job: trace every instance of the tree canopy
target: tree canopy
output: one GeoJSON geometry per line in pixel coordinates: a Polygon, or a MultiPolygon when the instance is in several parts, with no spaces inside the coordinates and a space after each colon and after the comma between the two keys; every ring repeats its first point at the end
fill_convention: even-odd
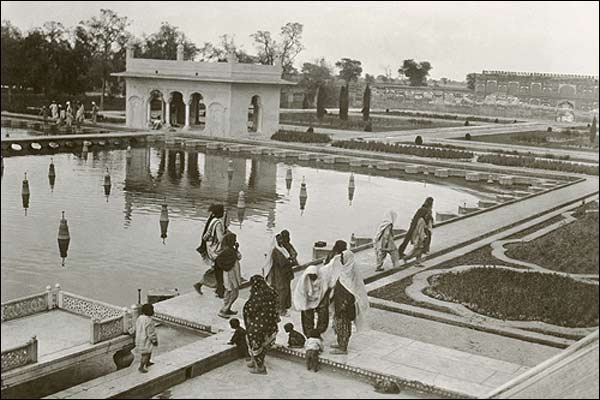
{"type": "Polygon", "coordinates": [[[256,48],[258,52],[257,56],[259,63],[267,65],[273,65],[280,60],[283,68],[282,77],[289,78],[297,73],[293,65],[294,59],[304,48],[301,42],[303,30],[303,25],[296,22],[288,22],[281,28],[278,42],[274,39],[269,31],[264,31],[260,30],[249,36],[254,40],[256,48]]]}
{"type": "Polygon", "coordinates": [[[348,84],[353,81],[356,81],[360,76],[363,70],[361,66],[361,61],[355,60],[348,58],[342,58],[341,60],[336,62],[335,66],[340,69],[339,76],[342,79],[348,84]]]}
{"type": "Polygon", "coordinates": [[[427,61],[417,62],[412,59],[407,59],[409,60],[404,60],[402,67],[398,71],[399,74],[406,76],[409,80],[411,86],[427,86],[427,77],[429,74],[429,72],[432,68],[431,64],[427,61]]]}
{"type": "Polygon", "coordinates": [[[177,53],[177,48],[179,44],[183,44],[184,48],[184,58],[188,60],[193,60],[200,51],[193,42],[187,38],[185,34],[176,26],[172,25],[167,22],[162,22],[158,32],[151,34],[143,39],[141,45],[142,49],[140,56],[146,58],[172,60],[176,59],[177,53]]]}

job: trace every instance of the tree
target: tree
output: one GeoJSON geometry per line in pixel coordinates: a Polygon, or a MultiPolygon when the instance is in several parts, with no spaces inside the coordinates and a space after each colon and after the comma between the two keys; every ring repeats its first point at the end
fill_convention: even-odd
{"type": "Polygon", "coordinates": [[[596,138],[597,122],[595,114],[590,128],[590,142],[593,143],[595,142],[596,138]]]}
{"type": "Polygon", "coordinates": [[[235,54],[240,63],[258,63],[258,58],[249,54],[242,48],[237,46],[235,42],[235,37],[227,34],[219,36],[219,43],[215,45],[209,42],[205,42],[203,46],[198,49],[199,61],[208,62],[226,62],[228,54],[232,53],[235,54]]]}
{"type": "Polygon", "coordinates": [[[366,85],[374,84],[376,80],[375,76],[371,75],[367,73],[365,76],[365,82],[368,84],[366,85]]]}
{"type": "Polygon", "coordinates": [[[409,80],[411,86],[427,86],[427,81],[426,79],[429,74],[429,71],[433,68],[429,62],[425,61],[418,63],[411,59],[407,59],[409,60],[404,60],[402,67],[398,70],[399,74],[406,76],[409,80]]]}
{"type": "Polygon", "coordinates": [[[348,91],[348,87],[346,86],[342,86],[340,90],[339,107],[339,118],[342,120],[348,120],[348,112],[349,104],[348,91]]]}
{"type": "Polygon", "coordinates": [[[177,55],[177,48],[179,44],[183,44],[184,48],[184,58],[190,60],[195,58],[199,51],[196,45],[190,40],[186,36],[177,26],[172,25],[167,22],[162,22],[159,31],[145,38],[142,45],[143,51],[141,57],[146,58],[170,60],[176,59],[177,55]]]}
{"type": "Polygon", "coordinates": [[[102,111],[103,108],[107,82],[112,71],[112,67],[115,63],[115,59],[124,55],[123,49],[131,35],[126,30],[130,23],[126,17],[119,17],[114,11],[107,9],[101,9],[101,13],[99,17],[93,17],[89,20],[81,23],[87,30],[90,36],[95,61],[99,66],[99,75],[102,85],[101,97],[99,106],[102,111]]]}
{"type": "Polygon", "coordinates": [[[304,63],[302,67],[302,78],[298,84],[300,87],[304,88],[305,93],[303,103],[308,108],[313,102],[319,88],[323,86],[323,84],[332,80],[331,70],[323,57],[313,63],[304,63]]]}
{"type": "Polygon", "coordinates": [[[335,63],[335,66],[340,69],[339,77],[345,81],[347,85],[351,82],[357,80],[360,76],[362,72],[361,61],[355,60],[348,58],[342,58],[341,60],[335,63]]]}
{"type": "Polygon", "coordinates": [[[371,90],[369,86],[369,84],[367,84],[363,96],[363,106],[362,111],[363,119],[364,121],[368,121],[370,117],[370,110],[371,94],[371,90]]]}
{"type": "Polygon", "coordinates": [[[323,83],[318,87],[317,102],[316,107],[317,117],[320,121],[323,118],[326,113],[325,105],[326,97],[325,84],[323,83]]]}
{"type": "Polygon", "coordinates": [[[467,73],[466,80],[468,89],[473,90],[475,90],[476,74],[474,73],[469,73],[468,75],[467,73]]]}
{"type": "Polygon", "coordinates": [[[254,39],[258,54],[258,60],[261,64],[270,65],[274,65],[279,58],[282,64],[282,77],[289,78],[297,73],[293,65],[294,59],[304,48],[301,42],[303,30],[303,25],[296,22],[288,22],[281,28],[279,42],[274,39],[269,31],[259,31],[249,36],[254,39]]]}
{"type": "Polygon", "coordinates": [[[0,55],[1,73],[1,84],[8,87],[9,103],[10,105],[12,86],[21,86],[23,81],[23,71],[22,67],[25,65],[22,61],[22,46],[23,38],[21,33],[18,28],[13,25],[7,20],[2,20],[1,27],[1,51],[0,55]]]}

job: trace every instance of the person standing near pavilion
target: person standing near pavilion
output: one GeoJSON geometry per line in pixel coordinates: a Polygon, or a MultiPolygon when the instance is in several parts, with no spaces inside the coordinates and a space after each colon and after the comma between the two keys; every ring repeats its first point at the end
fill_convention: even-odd
{"type": "Polygon", "coordinates": [[[78,103],[78,106],[76,114],[76,123],[78,130],[84,122],[85,115],[85,111],[83,103],[78,103]]]}
{"type": "Polygon", "coordinates": [[[66,123],[68,127],[72,127],[72,124],[74,119],[73,110],[71,106],[70,102],[67,102],[66,115],[66,123]]]}
{"type": "Polygon", "coordinates": [[[93,100],[91,103],[91,114],[92,122],[95,126],[97,124],[97,120],[98,108],[95,102],[93,100]]]}
{"type": "Polygon", "coordinates": [[[45,105],[43,105],[41,110],[40,113],[43,119],[43,124],[44,130],[46,130],[48,123],[49,110],[48,109],[45,105]]]}
{"type": "Polygon", "coordinates": [[[394,210],[387,211],[383,220],[380,224],[373,240],[373,246],[376,254],[376,271],[384,271],[383,264],[385,259],[388,254],[392,257],[393,268],[398,266],[398,255],[396,246],[394,242],[393,233],[393,229],[397,214],[394,210]]]}
{"type": "Polygon", "coordinates": [[[369,302],[366,287],[356,264],[353,252],[346,249],[340,256],[341,266],[340,275],[336,282],[333,295],[334,311],[334,328],[337,338],[337,345],[331,345],[335,349],[330,353],[335,354],[347,354],[349,341],[352,331],[352,322],[356,325],[357,330],[364,330],[367,326],[366,314],[369,308],[369,302]]]}
{"type": "Polygon", "coordinates": [[[403,242],[400,245],[398,249],[398,257],[404,259],[405,255],[405,251],[408,244],[412,239],[413,234],[417,224],[420,218],[427,215],[430,221],[426,221],[428,225],[433,226],[433,216],[432,212],[434,200],[432,197],[427,197],[425,201],[421,207],[417,211],[413,217],[409,228],[406,234],[405,234],[403,242]]]}
{"type": "Polygon", "coordinates": [[[51,117],[55,122],[58,121],[59,115],[59,108],[55,101],[52,101],[51,106],[50,104],[49,108],[51,115],[51,117]]]}
{"type": "Polygon", "coordinates": [[[265,359],[266,353],[275,342],[278,330],[277,324],[280,320],[277,310],[278,299],[277,298],[277,292],[271,287],[267,283],[263,277],[259,275],[253,275],[250,280],[251,286],[249,299],[245,304],[243,310],[244,321],[246,329],[248,345],[251,360],[248,364],[251,373],[258,374],[267,374],[267,370],[265,366],[265,359]]]}
{"type": "Polygon", "coordinates": [[[57,123],[60,127],[65,122],[66,116],[66,112],[62,105],[58,105],[59,111],[59,116],[58,118],[57,123]]]}
{"type": "Polygon", "coordinates": [[[294,260],[283,245],[281,234],[277,234],[272,240],[270,248],[266,256],[266,262],[263,268],[263,274],[267,282],[277,291],[278,297],[278,310],[281,316],[288,315],[288,309],[292,307],[291,292],[291,282],[294,277],[293,270],[294,260]]]}

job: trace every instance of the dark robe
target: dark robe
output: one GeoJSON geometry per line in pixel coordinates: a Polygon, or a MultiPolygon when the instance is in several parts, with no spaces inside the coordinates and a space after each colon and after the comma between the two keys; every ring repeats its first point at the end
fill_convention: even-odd
{"type": "Polygon", "coordinates": [[[287,310],[292,307],[291,290],[291,282],[294,276],[292,267],[294,263],[287,258],[278,250],[274,249],[271,255],[272,259],[272,267],[267,279],[273,288],[274,287],[278,294],[278,305],[279,311],[287,310]]]}
{"type": "MultiPolygon", "coordinates": [[[[403,241],[400,245],[398,249],[399,256],[403,257],[407,246],[410,241],[412,237],[417,224],[420,218],[426,218],[426,222],[428,222],[427,214],[428,215],[430,211],[427,207],[422,206],[415,214],[412,219],[410,226],[407,232],[404,237],[403,241]]],[[[429,239],[428,244],[431,240],[431,236],[429,233],[429,239]]],[[[428,251],[429,247],[430,246],[426,245],[428,251]]]]}

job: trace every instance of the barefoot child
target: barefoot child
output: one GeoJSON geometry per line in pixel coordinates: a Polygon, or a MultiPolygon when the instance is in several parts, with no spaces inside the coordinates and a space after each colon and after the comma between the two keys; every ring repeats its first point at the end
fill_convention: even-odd
{"type": "Polygon", "coordinates": [[[236,318],[232,318],[229,322],[230,326],[234,331],[233,335],[228,343],[230,345],[235,345],[238,352],[239,356],[244,358],[247,362],[251,361],[248,351],[246,335],[245,329],[240,326],[240,321],[236,318]]]}
{"type": "Polygon", "coordinates": [[[135,341],[138,351],[141,355],[140,365],[138,369],[141,373],[146,373],[149,371],[145,368],[154,364],[150,360],[153,347],[158,345],[158,341],[154,322],[152,318],[154,311],[152,304],[144,304],[142,307],[141,314],[136,321],[136,336],[135,341]]]}
{"type": "Polygon", "coordinates": [[[291,323],[286,323],[284,326],[284,330],[289,334],[288,343],[288,347],[293,348],[300,348],[304,347],[306,339],[303,334],[299,332],[294,329],[294,325],[291,323]]]}

